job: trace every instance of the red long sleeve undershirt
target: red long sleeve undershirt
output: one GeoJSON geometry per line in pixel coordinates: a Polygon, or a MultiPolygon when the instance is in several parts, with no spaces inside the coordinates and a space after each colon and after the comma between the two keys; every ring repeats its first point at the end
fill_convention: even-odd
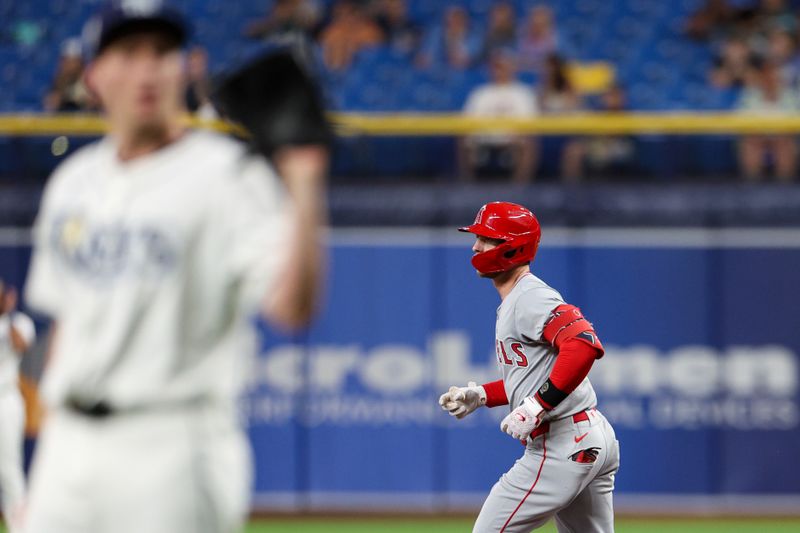
{"type": "Polygon", "coordinates": [[[587,376],[594,362],[604,352],[580,339],[572,338],[561,344],[558,355],[550,375],[550,381],[558,389],[568,394],[574,391],[587,376]]]}
{"type": "Polygon", "coordinates": [[[483,385],[487,398],[486,407],[494,407],[504,405],[508,405],[509,402],[506,394],[503,379],[492,382],[486,383],[483,385]]]}
{"type": "MultiPolygon", "coordinates": [[[[565,341],[560,345],[559,352],[549,378],[555,387],[567,394],[572,393],[588,374],[594,361],[602,352],[595,347],[580,339],[571,338],[565,341]]],[[[483,384],[487,397],[487,407],[506,405],[509,403],[504,386],[503,379],[483,384]]]]}

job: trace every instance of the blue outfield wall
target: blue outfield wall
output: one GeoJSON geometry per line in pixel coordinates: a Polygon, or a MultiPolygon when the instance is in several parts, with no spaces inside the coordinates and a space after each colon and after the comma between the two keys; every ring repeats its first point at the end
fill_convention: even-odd
{"type": "MultiPolygon", "coordinates": [[[[448,385],[495,379],[494,324],[498,296],[488,281],[477,278],[469,265],[469,237],[450,237],[438,230],[430,232],[358,233],[334,239],[328,298],[323,316],[306,338],[295,341],[267,336],[246,404],[258,458],[257,503],[265,507],[291,505],[358,507],[367,504],[403,507],[459,508],[478,505],[491,486],[522,452],[521,446],[498,430],[503,408],[481,411],[461,421],[451,420],[435,402],[448,385]]],[[[622,450],[622,467],[617,480],[618,495],[800,495],[800,478],[795,458],[800,445],[800,234],[793,232],[678,231],[674,232],[561,232],[549,241],[547,231],[533,270],[586,312],[609,350],[591,374],[603,411],[614,423],[622,450]]]]}
{"type": "MultiPolygon", "coordinates": [[[[484,409],[461,421],[451,420],[435,402],[448,385],[495,379],[494,322],[499,299],[490,282],[478,278],[469,265],[471,238],[440,230],[343,230],[333,231],[328,293],[321,318],[305,336],[281,339],[263,327],[262,353],[254,359],[249,388],[243,403],[256,456],[255,505],[260,508],[323,508],[462,509],[477,506],[495,481],[522,454],[522,446],[498,430],[505,408],[484,409]]],[[[608,351],[590,374],[599,396],[599,407],[615,425],[623,456],[616,489],[620,498],[646,496],[657,507],[677,498],[781,498],[800,503],[800,469],[797,465],[800,434],[800,231],[794,230],[545,230],[543,244],[532,269],[593,321],[608,351]]],[[[26,247],[0,248],[0,275],[21,279],[27,259],[26,247]]]]}

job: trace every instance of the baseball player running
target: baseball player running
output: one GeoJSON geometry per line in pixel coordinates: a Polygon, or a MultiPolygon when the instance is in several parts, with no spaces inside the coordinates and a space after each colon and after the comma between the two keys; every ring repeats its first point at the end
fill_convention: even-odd
{"type": "Polygon", "coordinates": [[[510,405],[510,412],[501,422],[501,430],[527,445],[524,454],[493,487],[475,523],[473,532],[529,532],[554,518],[559,532],[582,533],[605,533],[614,531],[612,497],[614,477],[619,465],[619,446],[612,427],[596,408],[596,396],[587,376],[594,361],[603,355],[603,348],[593,328],[577,307],[565,303],[560,294],[530,272],[529,264],[536,254],[541,234],[537,219],[528,209],[512,203],[494,202],[481,207],[473,225],[459,229],[476,235],[472,263],[480,276],[491,279],[502,300],[497,312],[496,333],[496,355],[503,379],[481,385],[471,382],[465,387],[452,387],[440,397],[439,405],[460,420],[481,406],[510,405]]]}
{"type": "MultiPolygon", "coordinates": [[[[272,154],[281,181],[265,158],[235,140],[215,133],[186,130],[183,125],[184,48],[188,29],[181,15],[155,0],[129,0],[108,5],[85,31],[93,57],[85,79],[102,103],[110,131],[106,137],[74,154],[57,169],[47,185],[34,231],[34,252],[26,290],[28,303],[53,317],[55,331],[41,389],[49,409],[34,462],[26,520],[26,533],[219,533],[240,530],[249,508],[251,467],[249,446],[237,418],[236,400],[245,371],[243,363],[254,339],[248,322],[257,310],[278,326],[297,327],[306,323],[315,307],[322,267],[319,230],[324,218],[323,189],[328,147],[300,142],[276,147],[272,154]]],[[[265,120],[261,135],[270,136],[269,117],[253,106],[250,113],[265,120]]],[[[270,144],[271,138],[255,138],[257,146],[270,144]]],[[[279,76],[269,80],[273,87],[285,83],[279,76]]]]}
{"type": "Polygon", "coordinates": [[[29,348],[35,340],[35,330],[33,322],[27,315],[17,311],[17,293],[14,287],[7,286],[0,279],[0,420],[0,495],[5,522],[11,533],[19,531],[24,499],[25,483],[23,471],[23,449],[25,420],[24,403],[19,389],[18,378],[20,358],[29,348]]]}

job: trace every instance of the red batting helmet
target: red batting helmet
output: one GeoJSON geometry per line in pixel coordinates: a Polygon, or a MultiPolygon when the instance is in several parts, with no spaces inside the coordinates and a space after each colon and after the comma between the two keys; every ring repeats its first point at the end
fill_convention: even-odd
{"type": "Polygon", "coordinates": [[[466,227],[459,228],[459,231],[470,233],[487,238],[502,240],[501,244],[490,250],[476,254],[472,259],[472,264],[481,274],[495,274],[509,270],[515,266],[532,261],[537,251],[541,235],[541,229],[538,221],[531,211],[517,204],[506,202],[492,202],[481,207],[473,224],[466,227]]]}

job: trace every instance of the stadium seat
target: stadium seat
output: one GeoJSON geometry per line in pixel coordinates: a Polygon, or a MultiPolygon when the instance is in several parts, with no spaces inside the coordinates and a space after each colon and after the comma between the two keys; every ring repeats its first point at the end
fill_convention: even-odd
{"type": "MultiPolygon", "coordinates": [[[[711,61],[711,50],[706,46],[687,41],[682,34],[684,22],[689,14],[704,4],[704,0],[682,0],[672,3],[647,0],[579,0],[564,2],[546,1],[555,11],[560,34],[567,44],[571,60],[612,62],[621,83],[637,85],[632,100],[639,109],[650,109],[657,105],[676,105],[698,109],[731,105],[731,98],[724,94],[697,89],[705,85],[711,61]],[[646,82],[657,87],[639,86],[646,82]]],[[[381,46],[361,50],[349,71],[338,73],[325,72],[323,76],[329,100],[346,109],[374,110],[403,109],[438,110],[459,109],[470,90],[487,79],[485,71],[478,68],[464,72],[442,68],[421,72],[414,67],[413,58],[381,46]]],[[[13,109],[14,101],[27,108],[39,100],[44,89],[36,83],[49,84],[58,59],[55,51],[66,38],[79,35],[84,22],[97,5],[97,0],[0,0],[0,17],[11,28],[19,21],[39,23],[42,31],[38,46],[30,48],[15,45],[6,31],[0,37],[0,79],[4,87],[0,104],[13,109]],[[58,15],[58,24],[52,24],[53,15],[58,15]]],[[[270,2],[224,3],[213,0],[177,0],[177,4],[187,10],[193,21],[195,40],[208,48],[211,71],[218,71],[255,50],[259,43],[241,38],[241,30],[250,21],[266,12],[270,2]]],[[[439,23],[446,4],[421,0],[409,0],[409,15],[426,30],[439,23]]],[[[494,0],[466,0],[465,4],[473,15],[475,25],[481,26],[494,0]]],[[[527,0],[512,0],[521,21],[532,5],[527,0]]],[[[323,0],[320,4],[327,7],[333,0],[323,0]]]]}

